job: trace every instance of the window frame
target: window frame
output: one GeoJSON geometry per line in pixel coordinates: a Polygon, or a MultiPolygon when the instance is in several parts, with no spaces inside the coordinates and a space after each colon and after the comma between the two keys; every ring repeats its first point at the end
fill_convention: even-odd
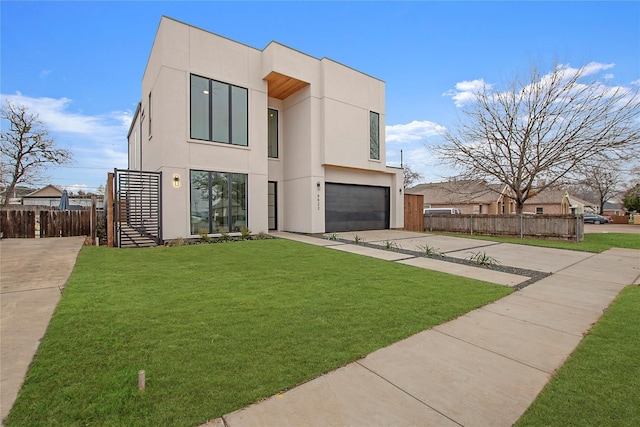
{"type": "MultiPolygon", "coordinates": [[[[273,194],[274,200],[273,207],[274,205],[273,225],[272,229],[270,221],[271,217],[268,211],[268,230],[278,230],[278,181],[268,181],[268,190],[267,194],[269,199],[271,195],[269,186],[273,185],[273,194]]],[[[268,199],[268,208],[270,205],[268,199]]]]}
{"type": "Polygon", "coordinates": [[[148,99],[148,127],[149,139],[151,139],[152,135],[152,94],[153,93],[149,92],[148,99]]]}
{"type": "Polygon", "coordinates": [[[379,161],[381,156],[380,155],[380,114],[373,111],[369,111],[369,159],[379,161]],[[375,116],[375,128],[373,125],[373,119],[375,116]],[[375,151],[374,148],[374,138],[375,140],[375,151]]]}
{"type": "Polygon", "coordinates": [[[272,108],[268,108],[267,114],[268,114],[268,145],[267,143],[268,158],[273,159],[279,159],[279,110],[272,108]],[[269,123],[270,125],[269,115],[271,112],[275,112],[275,126],[276,124],[275,133],[275,156],[271,156],[271,137],[270,128],[269,123]]]}
{"type": "Polygon", "coordinates": [[[207,184],[207,195],[206,199],[207,205],[207,214],[208,234],[220,234],[223,232],[240,232],[242,227],[249,227],[248,214],[248,207],[249,175],[240,173],[213,171],[194,169],[190,169],[189,174],[189,199],[190,213],[189,228],[191,236],[199,233],[193,233],[193,220],[194,216],[193,193],[194,174],[206,174],[207,184]],[[214,197],[212,197],[212,191],[215,175],[225,176],[226,180],[226,185],[220,200],[225,200],[225,205],[216,209],[224,209],[228,212],[226,216],[226,230],[221,231],[219,227],[214,227],[216,223],[212,220],[214,209],[214,197]],[[237,199],[233,195],[234,177],[243,177],[244,188],[243,195],[243,206],[237,206],[237,199]],[[244,211],[244,223],[236,230],[234,230],[234,218],[238,216],[236,212],[238,207],[244,211]]]}
{"type": "Polygon", "coordinates": [[[249,147],[249,89],[244,87],[222,81],[191,73],[189,80],[189,137],[191,140],[204,141],[231,145],[239,147],[249,147]],[[208,134],[207,138],[203,138],[194,136],[193,127],[194,114],[193,101],[193,77],[201,79],[207,80],[208,84],[208,88],[205,93],[208,98],[207,104],[208,106],[207,116],[208,134]],[[242,99],[244,102],[244,123],[240,123],[241,132],[244,136],[244,140],[234,142],[234,130],[239,130],[237,122],[234,122],[234,117],[238,111],[233,100],[235,95],[238,91],[233,89],[238,89],[244,92],[244,96],[242,99]],[[227,115],[226,122],[226,136],[229,141],[217,140],[214,125],[216,118],[215,105],[220,105],[225,106],[227,115]],[[214,84],[226,86],[226,99],[218,100],[214,95],[214,84]],[[216,104],[216,100],[221,102],[216,104]]]}
{"type": "Polygon", "coordinates": [[[536,211],[536,215],[543,215],[544,213],[544,207],[542,206],[536,206],[536,211]]]}

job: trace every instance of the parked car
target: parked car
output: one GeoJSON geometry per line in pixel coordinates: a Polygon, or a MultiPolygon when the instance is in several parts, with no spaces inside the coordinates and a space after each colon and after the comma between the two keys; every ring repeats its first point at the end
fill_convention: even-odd
{"type": "Polygon", "coordinates": [[[583,217],[583,219],[584,223],[599,224],[605,224],[609,222],[609,218],[600,215],[594,214],[585,213],[583,217]]]}
{"type": "Polygon", "coordinates": [[[424,208],[423,213],[426,214],[453,214],[451,215],[459,214],[461,213],[459,209],[457,208],[424,208]]]}

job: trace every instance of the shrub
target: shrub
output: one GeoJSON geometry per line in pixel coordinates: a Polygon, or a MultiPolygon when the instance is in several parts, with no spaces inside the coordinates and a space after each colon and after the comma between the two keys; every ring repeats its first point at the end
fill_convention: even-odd
{"type": "Polygon", "coordinates": [[[468,260],[479,265],[487,265],[485,266],[493,265],[497,265],[501,263],[496,259],[488,255],[484,252],[476,252],[478,253],[473,253],[473,255],[466,259],[468,260]]]}
{"type": "Polygon", "coordinates": [[[422,256],[428,257],[433,256],[444,256],[441,251],[437,248],[432,247],[426,244],[424,245],[419,245],[418,244],[417,249],[421,252],[422,256]]]}

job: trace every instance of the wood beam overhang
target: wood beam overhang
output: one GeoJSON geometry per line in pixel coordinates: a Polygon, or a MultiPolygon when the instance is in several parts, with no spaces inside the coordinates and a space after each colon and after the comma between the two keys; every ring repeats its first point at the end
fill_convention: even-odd
{"type": "Polygon", "coordinates": [[[268,96],[282,100],[293,94],[299,90],[310,84],[308,83],[273,71],[264,78],[268,83],[268,96]]]}

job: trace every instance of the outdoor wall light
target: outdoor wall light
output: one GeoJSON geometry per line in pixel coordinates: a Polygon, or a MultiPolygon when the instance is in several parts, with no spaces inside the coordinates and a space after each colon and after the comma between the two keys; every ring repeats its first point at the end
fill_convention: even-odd
{"type": "Polygon", "coordinates": [[[317,189],[320,190],[321,186],[321,184],[319,180],[317,183],[317,189]]]}
{"type": "Polygon", "coordinates": [[[180,186],[180,175],[178,174],[174,174],[173,177],[173,184],[174,188],[179,188],[180,186]]]}

